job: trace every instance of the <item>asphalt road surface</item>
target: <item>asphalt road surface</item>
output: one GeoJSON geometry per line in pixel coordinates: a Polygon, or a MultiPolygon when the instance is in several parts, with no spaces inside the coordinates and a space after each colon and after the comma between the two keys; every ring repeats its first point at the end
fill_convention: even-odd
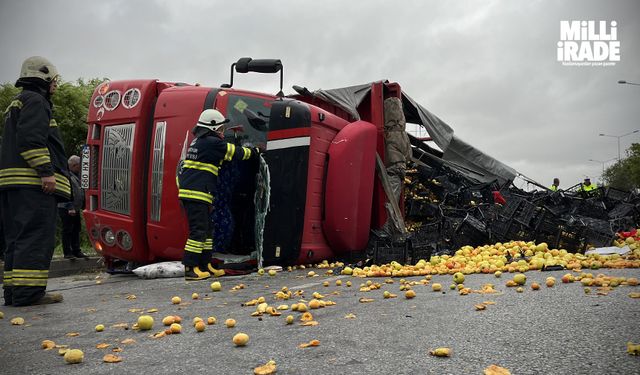
{"type": "MultiPolygon", "coordinates": [[[[626,341],[640,342],[640,300],[628,295],[640,291],[640,287],[620,286],[605,295],[584,292],[581,283],[562,284],[559,279],[566,271],[527,273],[527,284],[522,294],[504,286],[510,274],[498,279],[491,275],[468,275],[464,285],[479,290],[484,283],[494,283],[500,293],[460,295],[450,290],[451,276],[434,276],[431,283],[442,283],[444,292],[433,292],[430,286],[413,286],[417,296],[409,301],[399,289],[399,280],[371,292],[359,292],[359,285],[369,279],[330,276],[306,277],[308,269],[281,273],[274,277],[253,275],[221,278],[222,292],[211,292],[208,281],[186,283],[181,279],[140,280],[134,277],[97,274],[51,279],[48,289],[62,292],[66,300],[61,304],[20,308],[0,307],[5,316],[0,321],[0,374],[252,374],[254,368],[272,359],[277,362],[277,374],[480,374],[492,363],[507,368],[514,374],[640,374],[640,357],[626,354],[626,341]],[[297,302],[275,300],[274,293],[285,286],[294,291],[303,289],[306,301],[316,290],[337,305],[310,311],[319,325],[301,327],[298,312],[284,311],[282,316],[251,317],[256,307],[245,307],[241,303],[263,296],[272,307],[297,302]],[[66,364],[56,350],[43,350],[40,343],[46,339],[84,351],[84,362],[75,365],[66,364]],[[113,326],[119,323],[134,324],[141,310],[157,309],[153,331],[139,331],[113,326]],[[149,336],[164,329],[160,321],[167,315],[182,316],[182,333],[154,339],[149,336]],[[195,316],[217,318],[217,323],[198,334],[190,323],[195,316]],[[247,333],[251,339],[246,347],[234,347],[232,337],[239,332],[247,333]],[[438,347],[452,348],[451,358],[431,357],[427,352],[438,347]],[[104,354],[115,354],[123,358],[121,363],[103,363],[104,354]],[[544,286],[545,277],[556,276],[558,282],[552,289],[544,286]],[[320,340],[320,346],[303,348],[297,346],[314,339],[320,340]],[[10,320],[17,316],[25,318],[24,326],[11,325],[10,320]],[[238,322],[235,328],[226,328],[223,321],[232,317],[238,322]],[[534,280],[543,284],[541,290],[533,292],[529,286],[534,280]],[[474,306],[485,301],[496,302],[477,312],[474,306]],[[291,314],[297,319],[293,325],[285,325],[285,316],[291,314]],[[397,298],[383,299],[384,290],[397,294],[397,298]],[[171,304],[172,296],[182,297],[182,305],[171,304]],[[247,287],[238,291],[230,290],[241,282],[247,287]],[[95,332],[96,324],[106,325],[104,332],[95,332]],[[373,298],[374,302],[360,303],[360,297],[373,298]],[[107,349],[96,349],[99,343],[111,344],[107,349]],[[200,300],[190,298],[193,292],[199,293],[200,300]],[[343,282],[342,287],[334,284],[339,277],[343,282]],[[345,287],[347,280],[352,280],[353,287],[345,287]],[[326,279],[330,282],[329,288],[321,285],[326,279]],[[122,352],[112,353],[114,347],[122,348],[122,352]],[[134,339],[132,343],[122,344],[125,339],[134,339]],[[351,313],[355,318],[344,318],[351,313]]],[[[617,270],[602,269],[594,272],[613,276],[640,277],[639,269],[617,270]]],[[[373,282],[383,283],[385,279],[373,278],[373,282]]],[[[417,282],[421,277],[406,278],[417,282]]]]}

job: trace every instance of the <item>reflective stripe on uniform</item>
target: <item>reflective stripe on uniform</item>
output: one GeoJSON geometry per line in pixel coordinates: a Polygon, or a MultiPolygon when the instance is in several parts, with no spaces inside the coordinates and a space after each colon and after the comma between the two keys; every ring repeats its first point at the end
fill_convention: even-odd
{"type": "Polygon", "coordinates": [[[212,250],[213,248],[213,240],[211,238],[207,238],[204,244],[204,250],[212,250]]]}
{"type": "Polygon", "coordinates": [[[51,127],[56,127],[58,126],[56,121],[55,119],[51,119],[49,125],[51,127]]]}
{"type": "Polygon", "coordinates": [[[212,164],[208,163],[199,162],[191,160],[185,160],[183,166],[183,168],[194,169],[209,172],[217,176],[218,174],[218,167],[212,164]]]}
{"type": "MultiPolygon", "coordinates": [[[[42,185],[42,181],[35,170],[31,168],[8,168],[0,170],[0,186],[21,185],[40,186],[42,185]]],[[[59,173],[55,173],[56,187],[56,191],[67,195],[71,195],[71,187],[68,178],[59,173]]]]}
{"type": "Polygon", "coordinates": [[[235,152],[235,145],[231,144],[232,143],[227,143],[227,151],[224,157],[224,160],[229,161],[231,161],[235,152]]]}
{"type": "Polygon", "coordinates": [[[51,163],[50,155],[48,148],[39,148],[37,149],[33,149],[22,152],[20,154],[23,158],[29,165],[29,166],[33,168],[44,164],[51,163]]]}
{"type": "Polygon", "coordinates": [[[201,201],[211,204],[213,201],[213,196],[210,194],[199,191],[184,189],[179,189],[179,193],[178,194],[179,198],[185,199],[189,199],[201,201]]]}
{"type": "Polygon", "coordinates": [[[244,154],[242,160],[248,160],[250,158],[251,154],[252,151],[249,149],[245,147],[242,147],[244,154]]]}
{"type": "Polygon", "coordinates": [[[46,286],[48,278],[48,270],[40,270],[18,269],[13,269],[11,277],[11,281],[13,286],[46,286]]]}
{"type": "Polygon", "coordinates": [[[190,239],[187,239],[184,250],[188,252],[196,253],[197,254],[201,254],[203,249],[204,243],[202,242],[190,239]]]}
{"type": "Polygon", "coordinates": [[[21,109],[23,105],[23,104],[20,100],[16,99],[17,100],[13,100],[7,107],[4,112],[4,114],[7,114],[12,108],[16,108],[21,109]]]}
{"type": "Polygon", "coordinates": [[[12,286],[12,272],[14,271],[4,271],[3,276],[3,280],[4,286],[12,286]]]}

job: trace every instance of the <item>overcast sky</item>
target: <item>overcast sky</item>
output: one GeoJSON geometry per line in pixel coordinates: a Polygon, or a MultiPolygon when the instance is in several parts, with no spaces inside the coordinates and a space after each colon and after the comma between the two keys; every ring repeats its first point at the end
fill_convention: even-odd
{"type": "MultiPolygon", "coordinates": [[[[307,86],[310,90],[341,87],[384,79],[398,82],[409,95],[450,125],[459,137],[533,179],[549,185],[553,177],[561,178],[561,186],[569,187],[587,175],[598,181],[603,165],[588,159],[604,161],[617,157],[617,139],[597,134],[621,135],[640,128],[640,86],[616,84],[619,79],[640,83],[640,1],[388,1],[366,0],[336,1],[277,0],[271,1],[129,1],[125,0],[71,1],[0,0],[0,48],[2,55],[0,82],[15,82],[22,60],[31,55],[44,55],[55,64],[65,80],[102,77],[113,79],[150,78],[217,86],[228,81],[230,64],[241,57],[280,58],[284,65],[285,94],[293,93],[292,85],[307,86]],[[555,59],[561,20],[617,20],[622,59],[613,67],[586,67],[564,66],[555,59]]],[[[278,76],[254,75],[236,76],[234,87],[277,93],[278,76]]],[[[633,142],[640,142],[640,132],[620,139],[623,152],[633,142]]]]}

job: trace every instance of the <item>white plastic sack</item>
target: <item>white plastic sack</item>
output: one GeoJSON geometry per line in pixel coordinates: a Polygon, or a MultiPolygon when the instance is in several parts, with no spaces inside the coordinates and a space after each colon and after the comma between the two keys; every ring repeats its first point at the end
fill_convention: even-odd
{"type": "Polygon", "coordinates": [[[174,261],[172,262],[163,262],[151,264],[134,269],[133,273],[142,278],[145,279],[166,278],[183,277],[185,273],[184,269],[184,265],[179,261],[174,261]]]}

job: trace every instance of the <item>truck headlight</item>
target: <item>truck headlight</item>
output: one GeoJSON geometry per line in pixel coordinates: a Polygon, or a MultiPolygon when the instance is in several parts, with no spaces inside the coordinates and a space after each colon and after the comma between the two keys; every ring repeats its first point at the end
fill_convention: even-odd
{"type": "Polygon", "coordinates": [[[102,230],[102,238],[105,243],[109,246],[113,246],[116,242],[116,238],[112,230],[110,230],[112,229],[107,227],[102,230]]]}
{"type": "Polygon", "coordinates": [[[120,246],[123,250],[127,251],[131,250],[131,249],[133,245],[132,239],[129,233],[123,230],[122,230],[118,232],[116,237],[119,248],[120,246]]]}

